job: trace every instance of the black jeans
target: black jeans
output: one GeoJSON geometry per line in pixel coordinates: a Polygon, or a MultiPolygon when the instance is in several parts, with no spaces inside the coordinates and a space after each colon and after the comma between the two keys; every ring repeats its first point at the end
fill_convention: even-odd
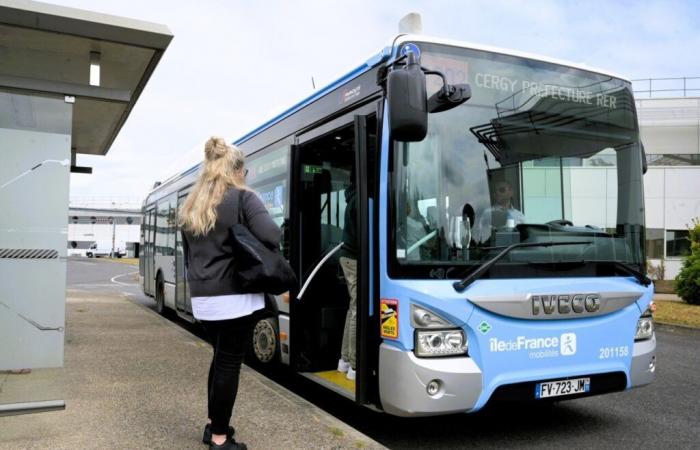
{"type": "Polygon", "coordinates": [[[253,320],[251,314],[240,318],[217,321],[201,321],[203,326],[214,349],[214,353],[208,376],[208,411],[209,417],[212,421],[212,434],[223,434],[227,433],[238,388],[241,365],[251,340],[253,320]]]}

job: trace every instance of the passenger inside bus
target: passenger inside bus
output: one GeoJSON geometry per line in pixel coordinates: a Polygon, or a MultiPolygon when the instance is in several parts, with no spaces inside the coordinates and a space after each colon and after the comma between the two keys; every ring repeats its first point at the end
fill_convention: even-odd
{"type": "Polygon", "coordinates": [[[358,245],[357,222],[357,201],[355,181],[356,173],[353,165],[350,176],[350,184],[345,190],[346,209],[344,213],[343,240],[344,245],[339,260],[345,279],[349,296],[349,303],[344,326],[341,351],[341,357],[338,363],[338,371],[346,374],[346,379],[355,380],[356,376],[356,337],[357,287],[357,251],[358,245]]]}

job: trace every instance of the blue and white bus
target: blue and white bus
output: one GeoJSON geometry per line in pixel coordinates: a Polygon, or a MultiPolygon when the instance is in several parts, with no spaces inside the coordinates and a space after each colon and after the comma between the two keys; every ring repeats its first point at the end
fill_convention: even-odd
{"type": "MultiPolygon", "coordinates": [[[[605,71],[523,53],[415,35],[400,35],[385,49],[343,77],[234,142],[245,151],[249,185],[257,191],[284,232],[281,250],[295,270],[301,285],[284,296],[269,296],[265,310],[258,315],[252,351],[259,362],[285,366],[360,404],[403,417],[477,411],[490,401],[571,399],[639,387],[653,381],[656,364],[651,281],[645,276],[643,173],[646,167],[630,81],[605,71]],[[354,381],[336,371],[348,306],[348,290],[339,259],[347,208],[345,190],[356,189],[357,263],[357,375],[354,381]]],[[[144,201],[142,276],[144,293],[155,297],[159,311],[172,310],[193,321],[175,217],[198,173],[197,165],[158,185],[144,201]]]]}

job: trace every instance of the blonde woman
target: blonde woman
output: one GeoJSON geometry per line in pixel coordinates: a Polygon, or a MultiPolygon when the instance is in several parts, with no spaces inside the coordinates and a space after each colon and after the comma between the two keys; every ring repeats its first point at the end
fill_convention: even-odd
{"type": "Polygon", "coordinates": [[[183,206],[179,219],[182,231],[187,271],[187,280],[190,287],[193,316],[202,323],[213,346],[214,353],[208,376],[208,405],[209,423],[205,426],[203,442],[209,444],[211,449],[246,449],[246,445],[233,440],[234,429],[229,424],[237,392],[241,364],[252,335],[252,312],[264,308],[264,293],[243,293],[235,281],[230,227],[238,221],[239,207],[251,232],[264,244],[272,249],[279,249],[280,231],[259,198],[245,186],[244,156],[241,150],[226,143],[222,138],[212,137],[205,143],[205,156],[199,177],[183,206]]]}

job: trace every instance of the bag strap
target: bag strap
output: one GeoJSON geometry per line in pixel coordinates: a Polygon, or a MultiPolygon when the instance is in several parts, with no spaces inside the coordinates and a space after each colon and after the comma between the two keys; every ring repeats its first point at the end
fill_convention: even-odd
{"type": "Polygon", "coordinates": [[[240,189],[239,191],[238,200],[238,223],[240,224],[247,225],[246,222],[244,213],[243,208],[243,198],[244,190],[240,189]]]}

